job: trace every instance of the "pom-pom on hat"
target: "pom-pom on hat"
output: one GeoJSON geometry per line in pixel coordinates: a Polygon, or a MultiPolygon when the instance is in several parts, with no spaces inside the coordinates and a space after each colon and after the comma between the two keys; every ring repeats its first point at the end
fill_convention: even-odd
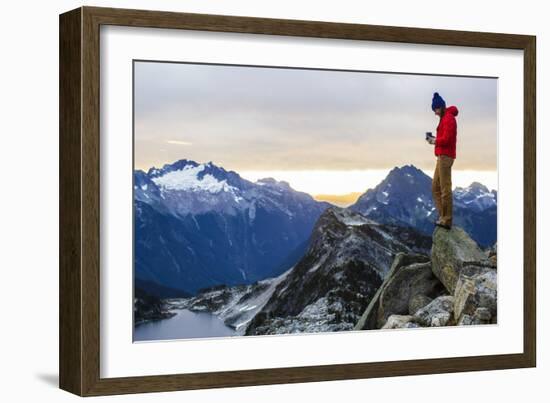
{"type": "Polygon", "coordinates": [[[445,108],[446,106],[446,104],[443,98],[442,98],[436,91],[433,96],[432,103],[432,109],[434,112],[436,108],[445,108]]]}

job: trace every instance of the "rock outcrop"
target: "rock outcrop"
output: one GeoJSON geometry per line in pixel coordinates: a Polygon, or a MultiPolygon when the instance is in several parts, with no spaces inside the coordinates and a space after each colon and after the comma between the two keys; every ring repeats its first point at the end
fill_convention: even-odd
{"type": "Polygon", "coordinates": [[[450,294],[454,293],[461,269],[466,263],[486,260],[487,257],[474,241],[469,237],[465,231],[458,227],[454,226],[451,230],[447,230],[440,227],[436,227],[433,236],[431,255],[433,273],[443,284],[450,294]]]}
{"type": "Polygon", "coordinates": [[[425,295],[421,294],[418,294],[410,298],[409,303],[409,314],[411,315],[415,314],[418,310],[424,307],[430,303],[433,299],[425,295]]]}
{"type": "Polygon", "coordinates": [[[422,326],[426,327],[445,326],[453,324],[454,296],[441,296],[433,300],[426,306],[418,310],[413,316],[414,321],[422,326]]]}
{"type": "Polygon", "coordinates": [[[485,322],[496,323],[497,311],[497,275],[496,266],[492,267],[493,261],[489,261],[476,265],[470,264],[462,269],[456,287],[454,295],[455,297],[454,310],[457,321],[461,322],[463,316],[468,316],[471,318],[465,318],[466,323],[470,320],[478,322],[477,318],[485,322]]]}
{"type": "Polygon", "coordinates": [[[409,315],[411,302],[418,304],[420,296],[431,299],[441,294],[445,290],[432,272],[429,257],[425,255],[400,253],[396,257],[385,280],[373,298],[354,329],[374,329],[381,328],[391,315],[409,315]]]}
{"type": "Polygon", "coordinates": [[[484,253],[478,246],[461,228],[457,227],[447,230],[438,227],[434,230],[431,257],[416,254],[398,253],[386,278],[364,312],[354,329],[387,329],[462,325],[497,324],[497,287],[496,244],[484,253]]]}
{"type": "Polygon", "coordinates": [[[411,293],[429,294],[431,290],[429,276],[434,283],[438,281],[432,276],[428,255],[431,245],[431,237],[420,234],[412,228],[404,228],[386,224],[379,224],[359,214],[345,208],[331,207],[324,212],[316,223],[306,252],[284,280],[277,285],[271,296],[247,326],[245,335],[253,335],[352,330],[388,274],[396,264],[395,255],[400,254],[406,256],[404,263],[422,263],[398,274],[395,285],[386,289],[388,305],[383,305],[388,311],[383,313],[383,322],[392,313],[408,313],[408,297],[399,298],[402,291],[399,285],[403,282],[411,283],[411,293]],[[407,282],[407,277],[415,277],[407,282]]]}

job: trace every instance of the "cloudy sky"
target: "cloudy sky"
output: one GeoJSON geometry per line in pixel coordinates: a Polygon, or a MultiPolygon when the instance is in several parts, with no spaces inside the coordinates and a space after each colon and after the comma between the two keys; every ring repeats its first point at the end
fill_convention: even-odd
{"type": "Polygon", "coordinates": [[[457,158],[453,167],[453,185],[465,186],[475,179],[496,190],[497,122],[497,79],[479,78],[261,67],[145,62],[135,62],[135,164],[137,169],[146,169],[185,158],[201,162],[212,162],[252,180],[268,176],[289,181],[294,188],[314,194],[341,194],[363,191],[375,185],[392,167],[412,164],[432,175],[435,162],[433,148],[424,141],[426,130],[435,133],[438,120],[430,108],[433,91],[438,91],[447,102],[447,106],[455,105],[459,108],[457,158]]]}

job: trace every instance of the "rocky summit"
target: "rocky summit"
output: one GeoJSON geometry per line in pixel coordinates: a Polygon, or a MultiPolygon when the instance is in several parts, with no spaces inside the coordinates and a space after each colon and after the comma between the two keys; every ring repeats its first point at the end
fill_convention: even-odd
{"type": "Polygon", "coordinates": [[[269,300],[251,321],[246,330],[247,335],[350,330],[354,327],[365,308],[382,283],[388,272],[397,253],[425,254],[429,251],[430,239],[412,229],[379,224],[353,211],[332,206],[321,215],[312,233],[307,252],[275,289],[269,300]]]}
{"type": "Polygon", "coordinates": [[[433,234],[431,256],[418,254],[400,253],[395,257],[388,275],[355,326],[354,330],[373,329],[387,329],[463,325],[497,324],[497,287],[496,244],[486,252],[482,251],[463,229],[455,226],[450,230],[437,227],[433,234]]]}

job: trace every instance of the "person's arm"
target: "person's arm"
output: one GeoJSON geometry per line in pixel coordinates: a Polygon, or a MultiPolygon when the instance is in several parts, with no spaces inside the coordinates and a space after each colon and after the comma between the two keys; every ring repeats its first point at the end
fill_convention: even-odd
{"type": "Polygon", "coordinates": [[[435,140],[435,147],[444,147],[449,145],[452,135],[452,133],[456,132],[456,119],[449,119],[447,122],[446,120],[440,135],[438,135],[435,140]]]}

